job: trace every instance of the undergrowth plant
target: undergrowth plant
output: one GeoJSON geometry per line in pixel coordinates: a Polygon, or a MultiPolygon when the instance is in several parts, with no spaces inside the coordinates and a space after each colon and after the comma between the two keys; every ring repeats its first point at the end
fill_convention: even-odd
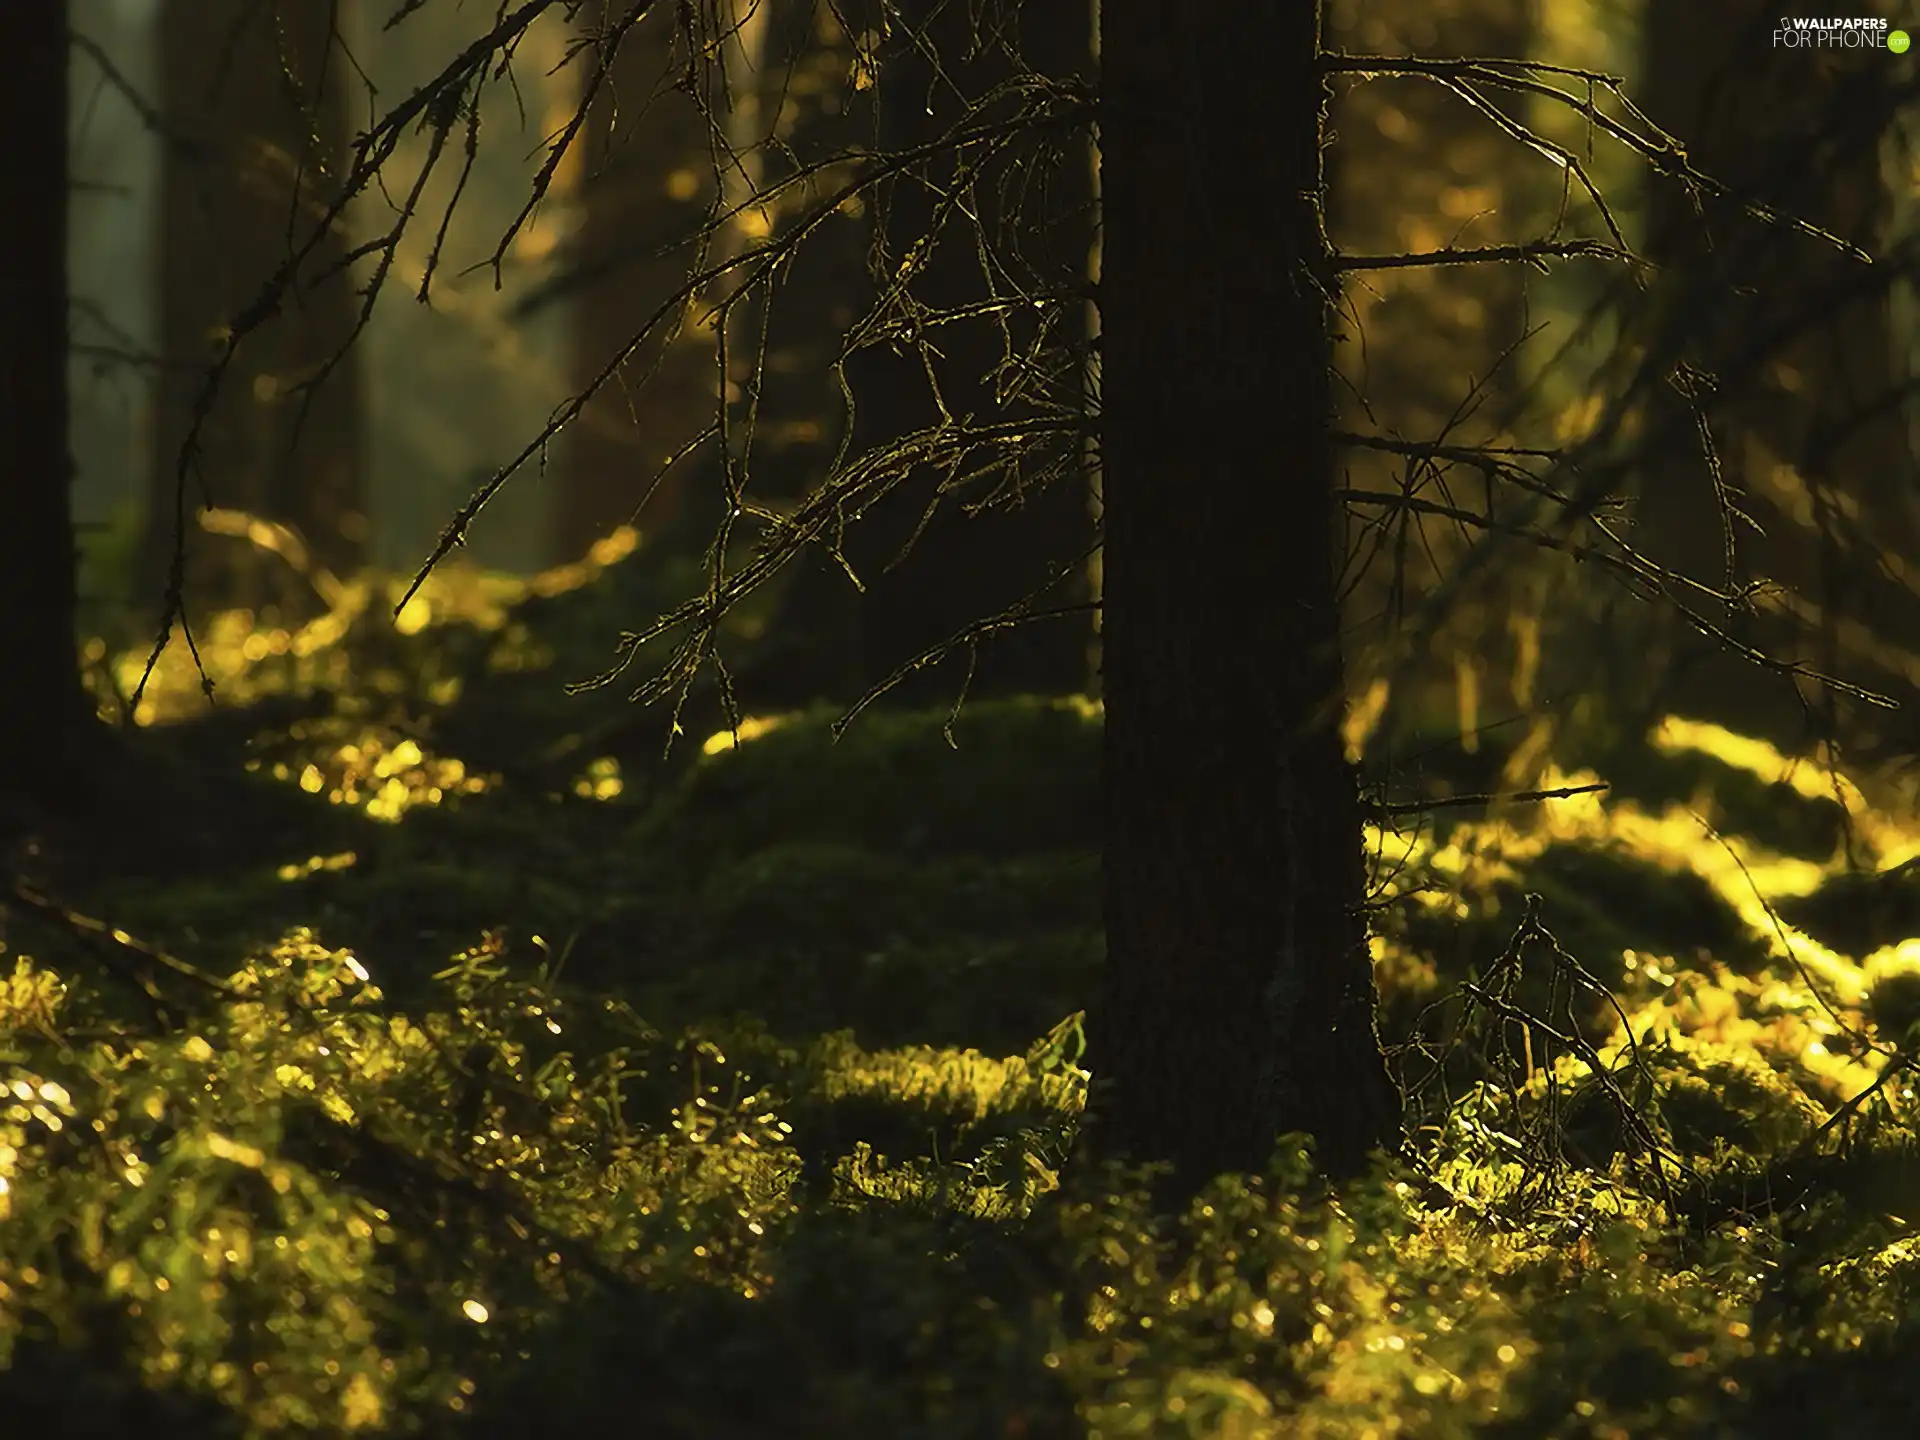
{"type": "MultiPolygon", "coordinates": [[[[327,657],[351,635],[208,652],[236,685],[330,700],[317,718],[261,720],[258,777],[354,823],[313,854],[298,830],[191,884],[106,876],[85,903],[18,880],[7,899],[0,1031],[0,1396],[22,1433],[237,1433],[1364,1436],[1901,1433],[1914,1419],[1903,1357],[1915,1338],[1911,1226],[1920,1203],[1910,1067],[1920,960],[1910,892],[1920,834],[1845,778],[1809,771],[1726,733],[1671,724],[1649,738],[1645,773],[1548,766],[1540,785],[1568,798],[1455,809],[1369,832],[1385,1032],[1416,1123],[1408,1150],[1334,1189],[1289,1136],[1264,1173],[1220,1177],[1179,1214],[1160,1206],[1153,1174],[1092,1165],[1076,1154],[1098,937],[1091,818],[1099,707],[1009,700],[948,714],[881,714],[837,740],[825,713],[742,724],[643,784],[638,761],[570,751],[539,780],[492,771],[447,748],[516,613],[475,585],[404,637],[435,681],[384,688],[327,657]]],[[[154,721],[179,703],[162,670],[154,721]]]]}

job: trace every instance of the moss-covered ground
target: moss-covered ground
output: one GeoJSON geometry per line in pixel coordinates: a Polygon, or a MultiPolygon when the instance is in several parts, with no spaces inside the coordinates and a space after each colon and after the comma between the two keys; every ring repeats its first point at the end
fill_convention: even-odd
{"type": "MultiPolygon", "coordinates": [[[[978,702],[958,715],[869,712],[836,740],[830,712],[754,718],[733,730],[696,702],[664,759],[665,719],[561,684],[599,670],[648,585],[619,548],[532,586],[472,575],[435,579],[392,625],[374,587],[299,631],[227,616],[200,647],[224,708],[210,719],[188,656],[170,650],[141,704],[151,766],[172,768],[168,817],[130,803],[107,840],[19,857],[0,938],[0,1429],[18,1436],[239,1433],[891,1437],[1842,1436],[1920,1434],[1910,1357],[1920,1340],[1920,1170],[1908,1060],[1920,1031],[1920,828],[1902,798],[1683,721],[1608,747],[1525,743],[1428,767],[1422,793],[1612,785],[1544,803],[1455,806],[1370,830],[1384,1031],[1416,1122],[1407,1156],[1333,1192],[1286,1143],[1265,1175],[1222,1177],[1181,1216],[1156,1214],[1143,1175],[1083,1165],[1070,1148],[1099,1041],[1077,1025],[1098,974],[1098,707],[1078,700],[978,702]]],[[[130,692],[141,658],[94,654],[101,695],[130,692]]]]}

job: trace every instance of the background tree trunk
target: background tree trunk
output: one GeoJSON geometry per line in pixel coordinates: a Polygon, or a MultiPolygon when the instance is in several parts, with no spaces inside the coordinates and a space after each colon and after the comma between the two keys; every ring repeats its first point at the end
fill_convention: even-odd
{"type": "MultiPolygon", "coordinates": [[[[160,15],[160,105],[175,136],[163,156],[160,289],[162,349],[170,361],[160,382],[143,585],[160,595],[174,550],[177,459],[205,373],[231,323],[258,298],[269,279],[312,228],[347,142],[346,59],[332,41],[333,7],[325,4],[265,6],[251,0],[166,0],[160,15]]],[[[310,398],[299,389],[338,353],[353,330],[359,306],[347,273],[326,274],[345,255],[346,241],[338,234],[310,260],[280,312],[244,340],[201,437],[201,455],[187,495],[189,515],[203,502],[289,525],[302,537],[313,561],[341,576],[360,569],[365,551],[364,430],[357,364],[349,354],[310,398]]],[[[209,606],[309,603],[305,582],[243,541],[207,538],[190,529],[189,602],[209,606]]]]}
{"type": "Polygon", "coordinates": [[[0,462],[6,466],[0,511],[0,672],[6,692],[6,737],[0,745],[0,811],[73,780],[60,761],[91,722],[93,709],[79,681],[76,653],[76,565],[70,506],[71,467],[67,445],[66,293],[68,52],[65,5],[42,3],[21,8],[8,27],[15,72],[0,99],[0,132],[9,136],[15,176],[9,183],[10,220],[0,231],[0,435],[0,462]]]}
{"type": "MultiPolygon", "coordinates": [[[[572,256],[576,387],[583,387],[601,372],[693,271],[701,252],[694,238],[716,199],[712,157],[718,144],[693,95],[675,85],[689,75],[688,43],[673,5],[655,4],[622,40],[610,78],[593,101],[584,133],[584,170],[580,180],[581,226],[572,256]]],[[[714,473],[717,453],[710,443],[659,478],[666,462],[715,421],[716,383],[714,333],[700,322],[702,307],[695,305],[680,323],[667,322],[632,356],[571,428],[559,467],[551,521],[555,561],[573,560],[615,527],[633,520],[648,535],[680,531],[695,476],[714,473]]],[[[629,7],[622,2],[589,10],[601,27],[618,20],[629,7]]]]}
{"type": "Polygon", "coordinates": [[[1384,1067],[1375,1025],[1356,781],[1341,744],[1340,614],[1334,579],[1329,328],[1334,281],[1321,211],[1324,85],[1316,67],[1321,5],[1225,6],[1184,14],[1157,0],[1102,0],[1103,402],[1106,994],[1093,1030],[1096,1143],[1141,1159],[1170,1160],[1186,1184],[1228,1169],[1263,1169],[1279,1132],[1312,1132],[1327,1163],[1342,1169],[1398,1137],[1398,1098],[1384,1067]],[[1236,84],[1248,56],[1262,56],[1266,84],[1236,84]]]}
{"type": "MultiPolygon", "coordinates": [[[[754,494],[777,505],[797,505],[826,478],[844,435],[844,399],[835,370],[846,337],[870,295],[871,204],[858,200],[845,206],[792,255],[770,296],[757,300],[755,318],[766,320],[766,356],[759,382],[750,461],[754,494]]],[[[854,164],[830,160],[869,148],[875,139],[874,89],[856,59],[860,36],[879,22],[870,0],[758,0],[767,17],[758,82],[759,129],[773,137],[761,154],[763,183],[777,186],[806,166],[826,167],[765,207],[772,229],[783,230],[853,178],[854,164]]],[[[780,579],[782,623],[764,637],[738,681],[744,702],[756,708],[795,708],[819,701],[850,702],[865,689],[859,593],[826,550],[814,546],[794,560],[780,579]]]]}
{"type": "MultiPolygon", "coordinates": [[[[1053,567],[1087,550],[1092,534],[1085,475],[1076,456],[1070,474],[1027,487],[1020,502],[966,514],[1003,483],[996,476],[946,494],[926,522],[937,482],[950,478],[925,467],[871,511],[851,537],[855,568],[869,588],[861,604],[865,683],[875,685],[916,654],[945,640],[970,622],[998,613],[1042,585],[1053,567]]],[[[1092,75],[1093,19],[1086,0],[1055,0],[1043,5],[919,0],[904,6],[885,41],[879,68],[880,145],[895,151],[935,141],[976,101],[1025,70],[1053,80],[1092,75]]],[[[1011,284],[1084,286],[1092,234],[1088,136],[1083,129],[1000,158],[970,183],[969,206],[1003,270],[989,282],[969,215],[949,212],[911,292],[919,306],[945,312],[1007,294],[1011,284]]],[[[1000,316],[981,315],[933,326],[921,338],[933,347],[931,359],[910,340],[864,350],[854,361],[856,444],[882,443],[942,421],[926,367],[931,363],[948,413],[960,423],[1002,421],[1033,407],[1025,400],[1009,406],[996,398],[996,376],[1005,348],[1000,316]]],[[[970,693],[1084,691],[1092,620],[1079,614],[999,632],[981,645],[970,693]]],[[[936,195],[915,177],[886,186],[878,233],[879,275],[888,278],[936,223],[936,195]]],[[[901,703],[949,703],[959,690],[967,661],[962,656],[908,678],[893,695],[901,703]]],[[[1089,585],[1084,573],[1059,583],[1041,603],[1042,608],[1086,601],[1089,585]]],[[[1061,321],[1071,349],[1085,349],[1083,305],[1074,300],[1062,308],[1061,321]]],[[[928,178],[946,190],[955,166],[945,157],[932,161],[928,178]]],[[[1059,381],[1062,398],[1078,398],[1079,370],[1059,381]]],[[[1028,338],[1027,316],[1012,320],[1016,348],[1028,338]]]]}
{"type": "MultiPolygon", "coordinates": [[[[1557,173],[1454,93],[1418,76],[1345,77],[1338,89],[1326,159],[1331,238],[1343,252],[1374,254],[1521,243],[1547,230],[1559,198],[1557,173]]],[[[1454,265],[1369,271],[1345,288],[1335,357],[1344,379],[1334,398],[1343,430],[1473,444],[1513,444],[1529,389],[1520,362],[1534,272],[1520,265],[1454,265]]],[[[1367,558],[1346,595],[1348,673],[1358,691],[1378,677],[1394,685],[1378,739],[1391,744],[1399,726],[1419,731],[1454,709],[1461,686],[1501,692],[1502,647],[1486,640],[1499,618],[1518,612],[1532,567],[1513,565],[1482,587],[1431,647],[1410,655],[1405,650],[1406,611],[1454,570],[1473,539],[1460,528],[1402,514],[1355,547],[1367,558]]],[[[1351,0],[1328,6],[1329,46],[1349,53],[1519,59],[1536,54],[1534,0],[1351,0]]],[[[1407,484],[1409,463],[1401,456],[1355,448],[1340,453],[1346,486],[1389,493],[1407,484]]],[[[1488,86],[1484,99],[1525,123],[1524,98],[1488,86]]],[[[1423,498],[1440,500],[1432,477],[1416,481],[1423,498]]],[[[1470,703],[1461,719],[1478,722],[1470,703]]]]}
{"type": "MultiPolygon", "coordinates": [[[[852,700],[918,653],[1022,598],[1092,543],[1087,467],[1076,449],[1070,474],[1026,488],[1022,503],[969,517],[962,508],[987,496],[998,478],[984,479],[945,497],[924,532],[915,535],[942,476],[923,466],[848,528],[846,554],[867,588],[863,595],[824,550],[802,556],[785,579],[787,623],[741,688],[755,705],[852,700]]],[[[762,100],[779,136],[769,161],[781,169],[857,149],[897,150],[934,141],[976,100],[1025,71],[1054,80],[1092,77],[1092,11],[1084,0],[1042,6],[919,0],[885,15],[876,0],[831,5],[795,0],[774,12],[762,100]]],[[[842,439],[842,395],[832,371],[850,330],[933,222],[935,205],[922,178],[907,175],[850,204],[800,250],[774,298],[753,463],[757,491],[796,501],[823,478],[842,439]]],[[[1013,263],[996,275],[996,285],[1085,286],[1093,237],[1091,138],[1085,127],[1040,138],[971,180],[970,201],[996,255],[1013,263]]],[[[931,358],[946,405],[958,423],[1005,420],[1021,411],[996,399],[993,377],[1005,344],[995,317],[979,315],[926,328],[927,353],[905,339],[864,346],[846,361],[855,400],[851,454],[865,452],[940,421],[922,355],[931,358]]],[[[1075,692],[1088,688],[1092,620],[1084,614],[1000,632],[982,646],[969,693],[1075,692]]],[[[972,220],[951,214],[910,288],[916,305],[946,312],[991,298],[972,220]]],[[[895,704],[950,703],[961,687],[966,660],[914,673],[887,697],[895,704]]],[[[1086,303],[1063,305],[1056,358],[1087,348],[1086,303]]],[[[1085,601],[1093,590],[1090,566],[1062,581],[1044,606],[1085,601]]],[[[1055,401],[1084,409],[1083,363],[1056,381],[1055,401]]],[[[831,171],[788,205],[788,217],[848,176],[831,171]]],[[[921,173],[945,188],[953,161],[936,158],[921,173]]]]}

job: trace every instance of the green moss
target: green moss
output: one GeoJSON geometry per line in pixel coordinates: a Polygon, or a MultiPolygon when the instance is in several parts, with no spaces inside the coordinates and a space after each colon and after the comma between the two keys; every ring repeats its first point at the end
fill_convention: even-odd
{"type": "MultiPolygon", "coordinates": [[[[1676,1154],[1746,1168],[1792,1153],[1808,1138],[1824,1113],[1802,1088],[1748,1050],[1671,1036],[1640,1046],[1638,1065],[1624,1065],[1613,1077],[1613,1090],[1627,1100],[1676,1154]]],[[[1577,1081],[1566,1107],[1565,1125],[1571,1153],[1582,1163],[1603,1166],[1626,1147],[1626,1123],[1609,1089],[1590,1077],[1577,1081]]]]}
{"type": "Polygon", "coordinates": [[[719,855],[789,841],[858,845],[890,856],[1010,855],[1060,849],[1090,850],[1097,846],[1099,715],[1079,702],[1018,699],[967,705],[947,742],[945,713],[874,711],[859,716],[836,744],[831,729],[835,711],[811,711],[733,748],[702,759],[646,827],[648,848],[704,871],[719,855]]]}
{"type": "Polygon", "coordinates": [[[1920,1025],[1920,966],[1905,965],[1885,969],[1873,976],[1868,998],[1868,1014],[1884,1036],[1896,1039],[1910,1039],[1920,1025]]]}
{"type": "Polygon", "coordinates": [[[1619,845],[1560,844],[1549,847],[1525,872],[1524,886],[1544,895],[1543,918],[1571,952],[1610,985],[1618,985],[1622,952],[1628,949],[1662,955],[1688,965],[1709,959],[1740,973],[1750,973],[1769,958],[1769,950],[1710,883],[1692,871],[1672,871],[1619,845]]]}
{"type": "Polygon", "coordinates": [[[1822,1111],[1803,1091],[1750,1053],[1726,1047],[1690,1047],[1654,1060],[1660,1074],[1659,1111],[1674,1141],[1684,1153],[1709,1156],[1730,1151],[1748,1157],[1769,1157],[1789,1152],[1804,1142],[1822,1117],[1822,1111]]]}
{"type": "Polygon", "coordinates": [[[697,897],[698,931],[693,943],[711,955],[741,945],[865,953],[933,942],[957,932],[1006,937],[1065,927],[1091,927],[1098,924],[1097,863],[1091,855],[1038,855],[996,860],[968,856],[928,864],[845,845],[792,843],[771,846],[718,868],[697,897]]]}
{"type": "Polygon", "coordinates": [[[1695,808],[1722,834],[1741,834],[1778,853],[1824,862],[1834,855],[1843,842],[1848,819],[1844,808],[1833,796],[1808,796],[1784,781],[1767,781],[1749,770],[1692,747],[1662,748],[1635,734],[1592,754],[1567,753],[1562,763],[1588,765],[1607,777],[1614,800],[1630,800],[1656,812],[1671,804],[1695,808]]]}
{"type": "Polygon", "coordinates": [[[660,933],[671,934],[676,968],[649,990],[650,1008],[673,1014],[753,1012],[786,1033],[805,1034],[851,1025],[867,1043],[1022,1044],[1059,1014],[1084,1004],[1096,983],[1099,955],[1097,867],[1091,856],[1064,854],[1018,856],[1004,860],[964,857],[920,864],[844,845],[795,843],[770,847],[722,865],[699,891],[678,901],[664,900],[655,920],[660,933]]]}
{"type": "Polygon", "coordinates": [[[1832,877],[1811,894],[1782,901],[1779,907],[1782,917],[1841,953],[1862,958],[1878,948],[1920,935],[1920,864],[1911,862],[1882,873],[1843,873],[1832,877]]]}
{"type": "MultiPolygon", "coordinates": [[[[1893,1083],[1824,1135],[1814,1078],[1741,1047],[1645,1037],[1696,1021],[1727,1035],[1827,1033],[1816,1003],[1707,884],[1615,843],[1559,843],[1436,907],[1396,907],[1384,979],[1402,1018],[1505,950],[1528,892],[1564,949],[1612,986],[1627,948],[1678,962],[1639,970],[1626,1001],[1655,1079],[1634,1097],[1689,1166],[1677,1218],[1622,1156],[1618,1116],[1589,1085],[1564,1119],[1584,1165],[1543,1164],[1527,1104],[1494,1085],[1425,1098],[1431,1182],[1389,1167],[1332,1193],[1286,1140],[1265,1173],[1221,1177],[1183,1214],[1159,1213],[1146,1176],[1073,1155],[1085,1077],[1022,1052],[1093,996],[1099,967],[1097,714],[1069,701],[971,705],[948,746],[943,713],[864,715],[837,745],[821,712],[703,757],[691,735],[674,768],[628,763],[617,802],[555,801],[538,762],[489,791],[341,839],[358,863],[281,882],[259,852],[164,885],[119,883],[103,912],[223,974],[245,963],[239,995],[180,981],[172,1034],[86,942],[9,919],[9,961],[35,945],[1,1025],[0,1413],[46,1430],[140,1426],[138,1367],[169,1374],[206,1429],[334,1430],[370,1401],[390,1430],[441,1433],[457,1399],[478,1435],[629,1433],[973,1436],[1358,1434],[1391,1414],[1405,1434],[1535,1436],[1907,1433],[1917,1292],[1906,1236],[1920,1189],[1905,1086],[1893,1083]],[[1706,957],[1764,983],[1699,985],[1679,972],[1706,957]],[[514,939],[448,965],[446,952],[499,925],[514,939]],[[254,944],[304,920],[354,958],[303,940],[254,944]],[[568,954],[557,995],[535,970],[568,954]]],[[[1832,813],[1709,760],[1620,756],[1618,795],[1705,805],[1723,832],[1824,859],[1832,813]]],[[[441,659],[471,683],[464,733],[506,760],[568,711],[556,662],[532,679],[475,682],[477,631],[425,632],[378,661],[441,659]]],[[[599,628],[628,621],[634,570],[568,602],[525,608],[492,656],[597,658],[599,628]]],[[[1904,925],[1899,876],[1823,887],[1803,915],[1814,932],[1859,947],[1904,925]]],[[[1888,1040],[1920,1024],[1920,988],[1884,958],[1865,974],[1866,1012],[1888,1040]]],[[[1503,740],[1433,761],[1426,788],[1495,789],[1503,740]]],[[[1530,949],[1514,1002],[1546,1013],[1553,965],[1530,949]]],[[[1487,1033],[1464,1036],[1445,1075],[1486,1080],[1487,1033]]],[[[1603,997],[1582,996],[1580,1022],[1603,1044],[1618,1020],[1603,997]]],[[[1463,848],[1494,834],[1467,814],[1448,814],[1463,848]]],[[[1195,1105],[1245,1105],[1193,1078],[1195,1105]]]]}

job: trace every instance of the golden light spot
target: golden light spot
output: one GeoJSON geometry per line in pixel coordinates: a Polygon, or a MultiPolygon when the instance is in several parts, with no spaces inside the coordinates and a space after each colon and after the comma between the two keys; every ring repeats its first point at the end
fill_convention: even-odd
{"type": "Polygon", "coordinates": [[[1390,683],[1383,677],[1376,677],[1370,684],[1366,693],[1350,704],[1342,724],[1343,738],[1349,760],[1356,763],[1360,760],[1366,743],[1376,728],[1385,710],[1390,694],[1390,683]]]}
{"type": "Polygon", "coordinates": [[[616,757],[600,757],[589,765],[584,775],[576,780],[573,787],[574,793],[582,798],[605,801],[618,797],[625,787],[616,757]]]}
{"type": "Polygon", "coordinates": [[[423,757],[418,744],[410,738],[402,741],[375,765],[375,775],[388,775],[419,765],[423,757]]]}
{"type": "Polygon", "coordinates": [[[462,1303],[462,1313],[472,1322],[478,1324],[485,1324],[490,1317],[490,1313],[486,1306],[477,1300],[469,1299],[462,1303]]]}
{"type": "Polygon", "coordinates": [[[206,1141],[208,1152],[217,1157],[256,1170],[264,1165],[266,1156],[259,1148],[215,1133],[208,1136],[206,1141]]]}
{"type": "Polygon", "coordinates": [[[431,608],[421,595],[417,594],[408,600],[394,620],[394,627],[402,635],[414,635],[424,629],[431,620],[431,608]]]}
{"type": "Polygon", "coordinates": [[[1485,213],[1495,208],[1497,194],[1493,187],[1487,186],[1448,187],[1439,197],[1439,209],[1451,218],[1461,219],[1485,213]]]}
{"type": "Polygon", "coordinates": [[[787,716],[770,716],[766,717],[745,717],[735,731],[722,730],[710,736],[702,745],[702,755],[712,756],[734,748],[737,741],[743,743],[772,732],[787,723],[787,716]]]}
{"type": "Polygon", "coordinates": [[[1442,231],[1428,221],[1416,216],[1402,217],[1398,227],[1400,237],[1406,250],[1421,253],[1440,249],[1447,239],[1442,231]]]}
{"type": "Polygon", "coordinates": [[[560,231],[558,226],[544,219],[535,219],[522,228],[515,240],[514,247],[515,253],[522,259],[531,263],[536,263],[547,258],[557,248],[560,238],[560,231]]]}
{"type": "Polygon", "coordinates": [[[342,1419],[347,1429],[363,1429],[380,1425],[383,1414],[382,1402],[365,1373],[356,1373],[349,1381],[341,1397],[342,1419]]]}

